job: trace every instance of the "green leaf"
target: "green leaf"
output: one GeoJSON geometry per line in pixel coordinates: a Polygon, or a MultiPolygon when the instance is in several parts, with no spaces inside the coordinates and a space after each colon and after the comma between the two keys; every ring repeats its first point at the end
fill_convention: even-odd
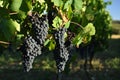
{"type": "Polygon", "coordinates": [[[55,49],[55,44],[54,40],[50,40],[49,45],[48,47],[50,51],[55,49]]]}
{"type": "Polygon", "coordinates": [[[11,19],[5,18],[1,18],[0,21],[0,31],[2,35],[3,35],[5,39],[2,39],[2,37],[0,37],[1,40],[10,41],[14,39],[18,28],[18,31],[20,26],[17,22],[16,22],[11,19]]]}
{"type": "Polygon", "coordinates": [[[53,2],[55,6],[62,7],[63,5],[63,1],[61,0],[52,0],[52,2],[53,2]]]}
{"type": "Polygon", "coordinates": [[[85,35],[83,39],[83,43],[87,43],[91,41],[91,36],[89,35],[85,35]]]}
{"type": "Polygon", "coordinates": [[[42,4],[46,1],[44,0],[37,0],[35,1],[39,1],[40,4],[42,4]]]}
{"type": "Polygon", "coordinates": [[[44,42],[44,46],[48,45],[48,44],[50,41],[50,39],[48,39],[44,42]]]}
{"type": "Polygon", "coordinates": [[[69,28],[70,24],[70,22],[69,20],[66,24],[65,22],[65,28],[69,28]]]}
{"type": "Polygon", "coordinates": [[[11,0],[11,3],[9,5],[9,9],[13,11],[17,11],[18,12],[20,7],[22,3],[22,0],[11,0]]]}
{"type": "Polygon", "coordinates": [[[20,10],[26,12],[26,13],[31,10],[32,10],[32,1],[30,0],[23,0],[21,5],[20,10]]]}
{"type": "Polygon", "coordinates": [[[66,12],[67,14],[67,18],[72,19],[73,15],[72,7],[70,5],[68,9],[66,12]]]}
{"type": "Polygon", "coordinates": [[[96,31],[94,25],[92,23],[88,23],[87,26],[86,25],[84,30],[86,34],[87,33],[92,36],[93,34],[94,36],[96,31]]]}
{"type": "Polygon", "coordinates": [[[87,20],[91,21],[94,20],[94,15],[92,14],[86,14],[86,16],[87,20]]]}
{"type": "Polygon", "coordinates": [[[84,38],[81,37],[76,44],[77,48],[82,42],[82,39],[84,38]]]}
{"type": "Polygon", "coordinates": [[[24,34],[17,34],[17,39],[19,39],[20,40],[23,36],[24,38],[24,34]]]}
{"type": "Polygon", "coordinates": [[[16,30],[20,32],[20,23],[19,25],[16,21],[12,21],[13,26],[17,29],[16,30]]]}
{"type": "Polygon", "coordinates": [[[73,40],[72,43],[78,46],[82,43],[83,36],[80,32],[73,40]]]}
{"type": "Polygon", "coordinates": [[[68,10],[71,5],[73,1],[74,0],[67,0],[64,6],[64,9],[68,10]]]}
{"type": "Polygon", "coordinates": [[[68,36],[66,32],[64,34],[64,38],[68,38],[66,37],[68,36]]]}
{"type": "Polygon", "coordinates": [[[57,30],[62,24],[62,20],[57,16],[56,16],[53,21],[53,22],[52,26],[56,28],[57,30]]]}
{"type": "Polygon", "coordinates": [[[9,17],[9,12],[6,8],[0,7],[0,17],[9,17]]]}
{"type": "Polygon", "coordinates": [[[82,0],[74,0],[73,6],[74,4],[75,11],[80,11],[82,8],[82,0]]]}
{"type": "Polygon", "coordinates": [[[18,14],[16,15],[18,15],[18,19],[25,19],[27,15],[26,13],[20,10],[18,14]]]}

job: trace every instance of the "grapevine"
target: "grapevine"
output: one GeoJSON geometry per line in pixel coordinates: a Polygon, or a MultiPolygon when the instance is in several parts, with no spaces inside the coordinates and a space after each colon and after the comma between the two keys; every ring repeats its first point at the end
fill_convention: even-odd
{"type": "MultiPolygon", "coordinates": [[[[13,0],[0,0],[0,45],[3,44],[2,46],[4,47],[10,43],[11,41],[13,44],[16,39],[21,42],[16,45],[21,48],[20,49],[22,54],[24,70],[28,72],[32,67],[33,62],[36,56],[41,55],[42,53],[43,47],[53,51],[55,62],[56,60],[56,66],[58,70],[58,74],[59,73],[63,72],[67,62],[69,58],[69,48],[71,44],[76,46],[77,47],[81,46],[79,45],[83,43],[85,44],[93,42],[92,41],[92,36],[94,36],[96,42],[100,42],[102,44],[106,44],[111,32],[111,17],[108,11],[105,9],[108,4],[110,4],[110,2],[105,2],[102,0],[73,0],[17,0],[19,1],[13,0]]],[[[95,49],[100,47],[100,45],[96,45],[95,49]]]]}

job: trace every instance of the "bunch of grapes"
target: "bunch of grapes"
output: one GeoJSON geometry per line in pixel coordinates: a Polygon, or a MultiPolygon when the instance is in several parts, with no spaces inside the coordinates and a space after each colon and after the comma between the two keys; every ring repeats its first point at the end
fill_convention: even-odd
{"type": "Polygon", "coordinates": [[[27,70],[27,72],[32,68],[32,64],[36,56],[41,54],[41,50],[40,45],[38,45],[36,41],[31,37],[33,36],[27,35],[24,40],[24,42],[22,46],[21,45],[21,50],[23,53],[23,65],[26,72],[27,70]]]}
{"type": "Polygon", "coordinates": [[[57,65],[58,72],[60,72],[64,71],[65,66],[69,56],[68,51],[64,44],[65,44],[64,32],[65,33],[66,32],[66,28],[62,27],[60,27],[59,30],[55,31],[54,36],[56,42],[56,46],[54,52],[54,58],[56,62],[56,67],[57,65]]]}
{"type": "Polygon", "coordinates": [[[32,67],[33,62],[36,56],[40,55],[41,53],[42,48],[48,33],[49,26],[48,25],[47,15],[42,15],[44,16],[40,17],[39,16],[36,12],[34,15],[33,13],[30,17],[29,15],[28,18],[30,21],[32,25],[31,31],[32,33],[32,37],[29,33],[25,38],[23,44],[21,47],[21,50],[23,54],[23,64],[25,71],[26,71],[28,72],[32,67]]]}
{"type": "Polygon", "coordinates": [[[48,24],[48,20],[47,15],[44,15],[41,17],[40,18],[38,14],[35,14],[29,17],[32,24],[33,38],[34,36],[34,38],[37,42],[39,44],[42,46],[47,36],[49,27],[48,24]]]}

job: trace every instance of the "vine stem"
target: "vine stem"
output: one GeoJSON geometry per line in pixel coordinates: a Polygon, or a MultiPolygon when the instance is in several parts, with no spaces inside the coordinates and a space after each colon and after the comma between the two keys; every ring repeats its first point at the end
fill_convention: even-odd
{"type": "Polygon", "coordinates": [[[13,13],[9,13],[9,15],[10,15],[19,14],[15,12],[14,12],[13,13]]]}
{"type": "Polygon", "coordinates": [[[0,41],[0,44],[7,44],[7,45],[11,43],[8,42],[0,41]]]}
{"type": "Polygon", "coordinates": [[[73,22],[69,22],[76,25],[80,27],[82,27],[80,28],[84,30],[84,27],[78,23],[71,21],[73,22]]]}
{"type": "Polygon", "coordinates": [[[58,72],[57,76],[57,80],[62,80],[62,72],[58,72]]]}
{"type": "Polygon", "coordinates": [[[69,21],[67,17],[65,16],[67,15],[63,13],[62,10],[61,10],[56,7],[56,8],[58,12],[61,16],[63,20],[65,23],[69,21]]]}
{"type": "MultiPolygon", "coordinates": [[[[58,11],[62,18],[65,23],[69,21],[69,19],[65,16],[67,15],[63,14],[63,12],[56,7],[57,11],[58,11]]],[[[71,23],[76,25],[80,27],[82,27],[80,28],[84,30],[84,27],[78,23],[72,21],[71,23]]]]}

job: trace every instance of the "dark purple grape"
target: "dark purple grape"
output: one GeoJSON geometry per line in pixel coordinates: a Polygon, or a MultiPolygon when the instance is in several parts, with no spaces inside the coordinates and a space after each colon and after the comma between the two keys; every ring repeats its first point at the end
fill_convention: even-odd
{"type": "Polygon", "coordinates": [[[54,52],[54,60],[55,58],[57,68],[59,73],[62,73],[60,72],[64,71],[65,66],[68,59],[69,55],[68,51],[64,44],[65,44],[65,40],[64,33],[65,33],[67,29],[63,27],[60,27],[56,32],[55,30],[54,37],[56,42],[56,46],[54,52]]]}

